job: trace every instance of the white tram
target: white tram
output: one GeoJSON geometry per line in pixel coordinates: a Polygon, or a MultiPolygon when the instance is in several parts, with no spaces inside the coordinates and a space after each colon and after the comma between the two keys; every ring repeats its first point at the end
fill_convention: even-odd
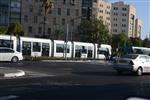
{"type": "Polygon", "coordinates": [[[73,58],[90,59],[106,59],[106,57],[110,57],[111,55],[111,49],[112,49],[110,45],[104,44],[99,45],[97,44],[82,42],[77,42],[73,41],[73,42],[68,41],[67,44],[65,41],[59,40],[55,40],[51,41],[50,39],[34,38],[28,37],[20,37],[18,38],[14,36],[4,35],[0,35],[0,47],[6,47],[11,48],[17,51],[22,52],[23,56],[24,55],[35,57],[45,56],[50,57],[65,58],[65,57],[69,58],[73,58]]]}

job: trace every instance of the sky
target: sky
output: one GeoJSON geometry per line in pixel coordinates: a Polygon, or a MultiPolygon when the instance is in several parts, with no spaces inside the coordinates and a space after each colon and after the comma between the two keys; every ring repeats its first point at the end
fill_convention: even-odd
{"type": "Polygon", "coordinates": [[[135,7],[136,9],[136,18],[138,18],[142,20],[143,22],[142,32],[141,37],[143,39],[147,37],[145,36],[149,36],[150,32],[150,0],[107,0],[112,3],[118,1],[123,1],[127,4],[129,4],[135,7]]]}

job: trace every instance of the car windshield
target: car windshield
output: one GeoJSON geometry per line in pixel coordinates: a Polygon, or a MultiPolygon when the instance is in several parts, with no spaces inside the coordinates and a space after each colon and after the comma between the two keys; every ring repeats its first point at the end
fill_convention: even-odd
{"type": "Polygon", "coordinates": [[[138,55],[125,55],[120,58],[127,58],[132,59],[136,59],[138,55]]]}

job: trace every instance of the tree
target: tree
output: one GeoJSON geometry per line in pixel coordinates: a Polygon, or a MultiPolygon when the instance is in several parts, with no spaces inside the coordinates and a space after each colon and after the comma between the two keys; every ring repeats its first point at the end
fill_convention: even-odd
{"type": "Polygon", "coordinates": [[[64,34],[64,31],[63,30],[59,30],[57,29],[55,30],[54,31],[51,35],[52,35],[51,38],[52,39],[57,39],[55,40],[60,39],[64,39],[62,38],[64,34]]]}
{"type": "Polygon", "coordinates": [[[130,43],[134,46],[142,46],[142,42],[144,42],[139,38],[130,38],[130,43]]]}
{"type": "Polygon", "coordinates": [[[10,41],[12,37],[12,35],[13,35],[17,37],[17,51],[18,51],[22,50],[19,48],[21,47],[20,40],[20,36],[25,36],[28,34],[26,33],[25,33],[23,29],[21,24],[18,22],[16,23],[14,23],[10,26],[9,27],[7,33],[8,34],[10,35],[10,41]]]}
{"type": "Polygon", "coordinates": [[[143,40],[143,46],[145,47],[149,47],[150,49],[150,39],[146,38],[143,40]]]}
{"type": "Polygon", "coordinates": [[[83,41],[95,43],[100,43],[98,44],[104,43],[108,43],[109,41],[110,36],[109,36],[108,32],[109,32],[107,27],[105,26],[101,20],[93,19],[89,20],[85,20],[81,22],[79,32],[80,30],[81,37],[83,41]]]}
{"type": "Polygon", "coordinates": [[[115,50],[116,52],[116,49],[120,50],[119,49],[126,46],[130,44],[128,41],[128,40],[127,36],[123,33],[119,33],[121,34],[113,35],[112,40],[112,44],[111,44],[114,52],[115,50]]]}
{"type": "Polygon", "coordinates": [[[24,31],[21,24],[18,22],[17,23],[13,23],[8,29],[7,34],[11,35],[20,36],[26,36],[28,34],[25,32],[24,31]]]}
{"type": "Polygon", "coordinates": [[[52,9],[53,5],[53,4],[52,0],[42,0],[42,6],[44,9],[44,15],[43,19],[44,17],[43,30],[43,36],[45,39],[45,32],[46,20],[46,16],[48,12],[52,9]]]}
{"type": "Polygon", "coordinates": [[[6,27],[0,27],[0,34],[6,34],[8,30],[8,28],[6,27]]]}

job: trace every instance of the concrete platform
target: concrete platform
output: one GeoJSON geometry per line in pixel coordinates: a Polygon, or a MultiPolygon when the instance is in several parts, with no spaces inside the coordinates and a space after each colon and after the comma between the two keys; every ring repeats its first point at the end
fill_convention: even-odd
{"type": "Polygon", "coordinates": [[[0,67],[0,77],[9,78],[14,77],[18,77],[26,75],[24,74],[26,73],[22,70],[19,70],[11,68],[5,67],[0,67]]]}

